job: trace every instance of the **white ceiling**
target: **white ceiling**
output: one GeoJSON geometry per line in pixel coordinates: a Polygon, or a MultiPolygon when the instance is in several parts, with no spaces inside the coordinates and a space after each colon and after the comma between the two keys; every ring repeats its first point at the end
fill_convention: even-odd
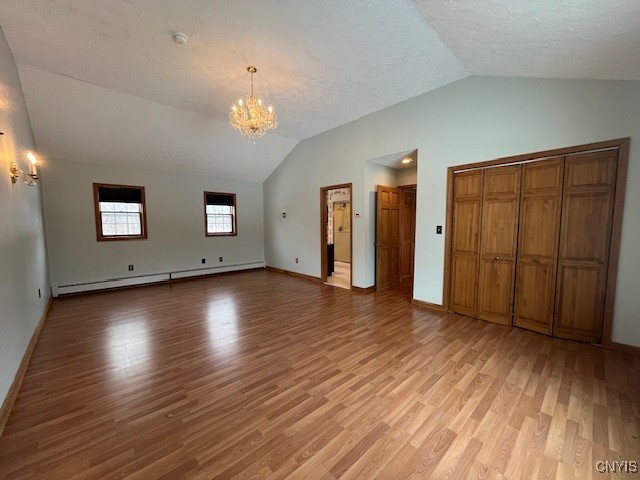
{"type": "Polygon", "coordinates": [[[416,149],[384,155],[367,161],[395,169],[408,169],[417,167],[418,157],[416,149]],[[409,158],[413,161],[410,163],[401,163],[404,158],[409,158]]]}
{"type": "Polygon", "coordinates": [[[496,76],[640,80],[640,0],[416,0],[425,21],[437,31],[443,41],[459,58],[471,74],[496,76]]]}
{"type": "Polygon", "coordinates": [[[559,1],[491,0],[376,0],[253,1],[245,0],[1,0],[0,21],[18,63],[39,150],[49,159],[64,158],[166,169],[187,168],[212,175],[256,181],[264,181],[298,141],[464,77],[470,73],[490,75],[640,79],[639,0],[571,0],[559,1]],[[276,108],[280,124],[277,131],[250,145],[226,124],[229,106],[248,90],[246,67],[251,63],[259,68],[256,80],[258,93],[276,108]],[[170,39],[175,30],[188,34],[192,40],[182,47],[170,39]]]}
{"type": "Polygon", "coordinates": [[[223,120],[111,90],[84,82],[23,65],[19,69],[33,128],[41,155],[45,163],[60,158],[82,161],[139,167],[168,171],[201,174],[247,181],[263,182],[298,142],[278,135],[267,135],[255,144],[248,142],[223,120]]]}

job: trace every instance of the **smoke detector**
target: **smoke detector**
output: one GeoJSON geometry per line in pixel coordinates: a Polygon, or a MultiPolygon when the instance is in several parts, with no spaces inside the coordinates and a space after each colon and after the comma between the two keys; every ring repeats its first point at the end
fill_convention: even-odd
{"type": "Polygon", "coordinates": [[[177,32],[173,34],[173,38],[176,43],[182,45],[186,44],[189,40],[189,38],[186,34],[179,32],[177,32]]]}

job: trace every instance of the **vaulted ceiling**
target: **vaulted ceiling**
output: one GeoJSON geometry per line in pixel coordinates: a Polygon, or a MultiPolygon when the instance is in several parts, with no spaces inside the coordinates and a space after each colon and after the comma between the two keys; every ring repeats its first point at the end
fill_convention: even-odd
{"type": "Polygon", "coordinates": [[[547,77],[640,79],[639,31],[640,5],[636,0],[577,0],[570,2],[510,0],[390,0],[384,1],[334,0],[295,1],[199,0],[101,0],[5,0],[0,3],[0,21],[19,66],[36,139],[42,153],[49,159],[61,158],[172,170],[178,169],[252,181],[263,181],[300,140],[472,74],[547,77]],[[278,130],[251,145],[227,125],[228,107],[249,89],[245,67],[250,64],[258,66],[257,91],[276,108],[280,123],[278,130]],[[171,35],[178,30],[191,37],[186,46],[173,43],[171,35]]]}

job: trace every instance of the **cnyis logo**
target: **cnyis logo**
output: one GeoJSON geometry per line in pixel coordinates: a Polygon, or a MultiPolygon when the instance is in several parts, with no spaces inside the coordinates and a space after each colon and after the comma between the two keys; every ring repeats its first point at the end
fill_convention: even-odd
{"type": "Polygon", "coordinates": [[[628,461],[600,461],[596,462],[595,466],[596,470],[600,473],[638,473],[639,471],[638,461],[628,461]]]}

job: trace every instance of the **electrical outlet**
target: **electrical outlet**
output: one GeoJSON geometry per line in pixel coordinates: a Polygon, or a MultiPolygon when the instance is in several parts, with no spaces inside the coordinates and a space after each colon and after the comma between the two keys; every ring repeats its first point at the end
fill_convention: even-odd
{"type": "Polygon", "coordinates": [[[442,234],[442,226],[438,225],[437,227],[436,225],[436,234],[442,234]]]}
{"type": "Polygon", "coordinates": [[[38,289],[38,297],[41,298],[41,289],[38,289]]]}
{"type": "Polygon", "coordinates": [[[223,258],[221,255],[219,258],[219,262],[223,262],[223,258]]]}
{"type": "Polygon", "coordinates": [[[203,263],[201,264],[206,264],[206,259],[204,258],[202,258],[201,262],[203,263]]]}
{"type": "Polygon", "coordinates": [[[134,265],[132,264],[131,264],[128,266],[128,270],[131,271],[135,270],[134,269],[134,265]]]}
{"type": "Polygon", "coordinates": [[[295,261],[296,264],[299,263],[299,260],[296,256],[295,261]]]}

